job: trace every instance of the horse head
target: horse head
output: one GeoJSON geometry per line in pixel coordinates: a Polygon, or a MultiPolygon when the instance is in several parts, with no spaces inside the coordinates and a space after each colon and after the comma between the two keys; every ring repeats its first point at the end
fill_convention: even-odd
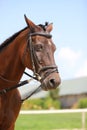
{"type": "MultiPolygon", "coordinates": [[[[31,61],[30,59],[32,66],[31,68],[34,73],[34,74],[41,83],[42,85],[42,89],[47,90],[54,89],[58,87],[61,81],[59,74],[58,69],[55,62],[54,57],[54,53],[56,49],[56,47],[52,40],[52,35],[49,33],[51,32],[53,28],[53,24],[52,23],[50,24],[46,23],[45,25],[36,25],[30,20],[25,16],[25,20],[27,24],[30,31],[29,32],[28,38],[27,47],[29,50],[29,54],[31,61]]],[[[29,68],[27,65],[25,66],[29,68]]],[[[26,61],[27,64],[28,61],[26,61]]],[[[27,60],[29,59],[25,59],[27,60]]]]}

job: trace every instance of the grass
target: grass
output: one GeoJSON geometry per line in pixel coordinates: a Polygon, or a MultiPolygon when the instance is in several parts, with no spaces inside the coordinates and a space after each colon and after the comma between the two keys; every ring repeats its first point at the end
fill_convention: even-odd
{"type": "MultiPolygon", "coordinates": [[[[66,114],[67,113],[63,114],[36,114],[32,115],[34,114],[28,115],[19,115],[18,120],[17,118],[16,126],[15,130],[53,130],[64,129],[68,129],[70,130],[76,128],[81,129],[82,127],[81,113],[72,113],[66,114]]],[[[87,130],[87,112],[86,115],[86,129],[84,130],[87,130]]]]}

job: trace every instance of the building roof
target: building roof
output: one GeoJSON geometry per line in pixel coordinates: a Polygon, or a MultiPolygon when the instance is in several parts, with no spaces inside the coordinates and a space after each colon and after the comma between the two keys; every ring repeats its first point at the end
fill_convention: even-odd
{"type": "Polygon", "coordinates": [[[79,94],[83,93],[87,93],[87,77],[82,77],[78,78],[69,80],[66,80],[61,83],[60,88],[59,94],[60,96],[67,95],[79,94]]]}

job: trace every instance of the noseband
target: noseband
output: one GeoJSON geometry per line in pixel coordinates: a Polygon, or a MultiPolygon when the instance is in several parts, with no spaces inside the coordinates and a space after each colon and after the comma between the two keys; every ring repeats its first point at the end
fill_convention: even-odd
{"type": "Polygon", "coordinates": [[[40,65],[40,64],[38,60],[38,58],[35,52],[32,41],[32,36],[42,36],[47,38],[51,38],[52,36],[52,35],[48,33],[36,32],[34,33],[30,33],[29,36],[28,42],[28,46],[30,53],[32,65],[34,78],[35,78],[39,81],[43,81],[47,76],[54,72],[58,72],[58,69],[56,65],[44,66],[40,67],[38,71],[38,73],[37,73],[35,65],[35,60],[36,62],[36,63],[39,67],[40,65]],[[43,76],[45,77],[42,77],[40,76],[41,72],[44,72],[47,71],[45,75],[43,76]]]}

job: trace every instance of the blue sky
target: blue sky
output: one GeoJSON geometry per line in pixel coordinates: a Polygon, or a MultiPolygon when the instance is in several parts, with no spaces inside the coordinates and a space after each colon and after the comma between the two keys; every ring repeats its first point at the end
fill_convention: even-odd
{"type": "Polygon", "coordinates": [[[40,23],[44,24],[45,21],[52,22],[53,22],[54,28],[52,32],[53,38],[53,40],[57,48],[55,55],[56,64],[58,65],[61,78],[64,79],[69,79],[77,77],[86,76],[87,76],[87,0],[40,0],[34,1],[36,0],[13,0],[15,1],[9,0],[0,0],[0,43],[1,43],[10,36],[12,35],[26,26],[26,24],[24,18],[24,14],[34,22],[37,24],[41,24],[40,23]]]}

